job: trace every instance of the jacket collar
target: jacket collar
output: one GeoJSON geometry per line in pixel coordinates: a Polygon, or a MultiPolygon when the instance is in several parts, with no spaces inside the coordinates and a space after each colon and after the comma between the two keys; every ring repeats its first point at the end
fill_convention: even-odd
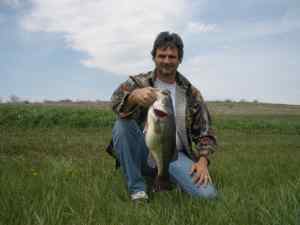
{"type": "MultiPolygon", "coordinates": [[[[186,90],[190,88],[191,84],[190,83],[181,73],[177,71],[176,74],[175,81],[176,79],[176,84],[186,90]]],[[[156,75],[155,70],[148,72],[148,75],[149,73],[148,80],[149,84],[152,86],[154,86],[154,83],[157,78],[156,79],[156,75]]]]}

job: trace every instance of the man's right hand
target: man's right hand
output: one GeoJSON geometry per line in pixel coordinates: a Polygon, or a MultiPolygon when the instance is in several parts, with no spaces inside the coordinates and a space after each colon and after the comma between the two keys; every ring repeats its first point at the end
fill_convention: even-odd
{"type": "Polygon", "coordinates": [[[136,89],[130,94],[128,100],[130,105],[131,104],[137,104],[146,107],[148,107],[156,100],[157,96],[156,92],[159,90],[157,88],[149,87],[144,87],[146,88],[142,88],[136,89]]]}

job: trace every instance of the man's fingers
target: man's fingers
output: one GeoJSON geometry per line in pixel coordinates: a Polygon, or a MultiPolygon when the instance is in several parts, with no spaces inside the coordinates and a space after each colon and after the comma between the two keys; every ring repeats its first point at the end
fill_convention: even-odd
{"type": "Polygon", "coordinates": [[[139,104],[143,106],[146,106],[147,105],[147,101],[145,97],[141,98],[140,99],[139,104]]]}
{"type": "Polygon", "coordinates": [[[193,177],[193,182],[197,184],[198,183],[199,183],[201,179],[201,175],[200,175],[196,173],[193,177]]]}
{"type": "Polygon", "coordinates": [[[161,90],[158,88],[153,87],[149,87],[149,91],[150,90],[154,92],[157,92],[161,90]]]}
{"type": "Polygon", "coordinates": [[[157,92],[161,91],[157,88],[150,87],[146,89],[147,93],[151,95],[156,97],[157,96],[157,92]]]}
{"type": "Polygon", "coordinates": [[[201,174],[199,179],[196,185],[199,186],[200,186],[204,183],[202,182],[205,182],[205,176],[202,175],[204,174],[201,174]]]}
{"type": "Polygon", "coordinates": [[[212,184],[212,180],[210,175],[208,175],[208,181],[211,185],[212,184]]]}
{"type": "Polygon", "coordinates": [[[148,93],[144,93],[136,98],[140,99],[139,100],[139,104],[146,107],[151,105],[156,99],[156,95],[155,97],[151,92],[146,92],[148,93]]]}
{"type": "Polygon", "coordinates": [[[190,175],[192,175],[194,173],[195,169],[195,165],[192,165],[191,169],[190,170],[190,175]]]}
{"type": "Polygon", "coordinates": [[[142,88],[137,91],[134,93],[135,97],[140,105],[147,107],[151,105],[157,98],[157,92],[160,89],[151,87],[145,87],[147,88],[142,88]]]}
{"type": "Polygon", "coordinates": [[[157,96],[155,91],[151,88],[151,89],[145,91],[144,95],[144,99],[147,105],[150,105],[156,100],[157,96]]]}
{"type": "Polygon", "coordinates": [[[206,175],[205,174],[204,179],[203,185],[207,185],[209,181],[209,177],[210,176],[206,175]]]}
{"type": "Polygon", "coordinates": [[[198,180],[200,181],[197,182],[197,184],[198,186],[210,184],[208,183],[212,183],[212,182],[211,178],[209,174],[206,174],[201,176],[203,178],[198,180]]]}
{"type": "Polygon", "coordinates": [[[193,180],[193,181],[197,186],[206,185],[209,183],[212,183],[212,180],[209,173],[207,169],[200,167],[197,166],[197,164],[193,164],[190,170],[190,175],[192,176],[193,180]]]}
{"type": "Polygon", "coordinates": [[[157,90],[156,92],[155,90],[151,92],[150,95],[152,99],[152,101],[155,101],[157,98],[157,90]]]}
{"type": "Polygon", "coordinates": [[[201,177],[201,173],[198,173],[196,166],[192,166],[191,170],[191,174],[190,174],[192,177],[193,182],[196,183],[198,182],[201,177]]]}

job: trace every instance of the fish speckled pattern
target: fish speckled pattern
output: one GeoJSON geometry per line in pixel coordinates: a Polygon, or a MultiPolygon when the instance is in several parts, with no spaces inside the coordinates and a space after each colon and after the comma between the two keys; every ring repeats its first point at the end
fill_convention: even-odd
{"type": "Polygon", "coordinates": [[[170,162],[174,156],[176,147],[176,131],[175,118],[172,104],[172,100],[169,91],[158,91],[157,95],[157,99],[149,109],[147,117],[147,128],[145,138],[147,146],[153,159],[155,160],[157,168],[157,176],[154,183],[154,191],[161,191],[169,188],[168,177],[168,168],[170,162]]]}

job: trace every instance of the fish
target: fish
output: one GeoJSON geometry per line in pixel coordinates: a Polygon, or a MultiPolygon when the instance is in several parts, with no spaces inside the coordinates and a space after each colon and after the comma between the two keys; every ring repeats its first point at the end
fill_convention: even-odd
{"type": "Polygon", "coordinates": [[[153,185],[153,191],[158,192],[168,190],[172,187],[171,186],[169,180],[169,175],[168,171],[169,165],[173,158],[174,158],[176,146],[176,130],[175,117],[171,95],[168,90],[157,90],[157,97],[153,104],[149,107],[148,111],[146,124],[145,143],[149,150],[151,157],[155,162],[157,169],[157,173],[153,185]]]}

